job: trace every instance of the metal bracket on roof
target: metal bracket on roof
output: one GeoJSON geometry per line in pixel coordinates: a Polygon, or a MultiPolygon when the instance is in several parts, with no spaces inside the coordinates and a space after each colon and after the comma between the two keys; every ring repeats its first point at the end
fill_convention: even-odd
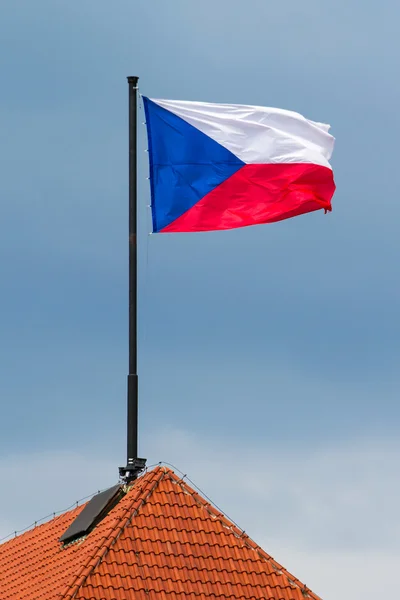
{"type": "Polygon", "coordinates": [[[127,483],[128,483],[136,479],[144,470],[146,466],[146,460],[148,459],[142,458],[136,458],[134,459],[129,459],[128,463],[126,467],[119,467],[119,473],[120,479],[127,483]]]}

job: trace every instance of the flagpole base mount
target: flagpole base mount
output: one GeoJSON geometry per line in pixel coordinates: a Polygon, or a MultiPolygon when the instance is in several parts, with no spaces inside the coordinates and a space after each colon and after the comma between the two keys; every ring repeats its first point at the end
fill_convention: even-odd
{"type": "Polygon", "coordinates": [[[120,479],[127,483],[136,480],[140,474],[144,471],[146,467],[146,463],[147,459],[143,458],[136,458],[134,459],[129,459],[126,467],[119,467],[119,473],[120,479]]]}

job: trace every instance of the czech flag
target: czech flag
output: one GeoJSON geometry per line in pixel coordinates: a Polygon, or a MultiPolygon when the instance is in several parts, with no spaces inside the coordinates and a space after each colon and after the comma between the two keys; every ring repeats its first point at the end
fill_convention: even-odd
{"type": "Polygon", "coordinates": [[[182,101],[144,99],[149,148],[153,227],[154,232],[190,232],[228,229],[278,221],[320,209],[331,211],[331,200],[335,190],[333,173],[329,162],[334,146],[334,138],[328,133],[330,126],[311,121],[297,113],[285,110],[253,106],[218,104],[182,101]]]}

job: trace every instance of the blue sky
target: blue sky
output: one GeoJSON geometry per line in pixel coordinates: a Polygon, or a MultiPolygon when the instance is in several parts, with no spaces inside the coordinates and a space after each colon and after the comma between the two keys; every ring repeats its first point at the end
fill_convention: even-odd
{"type": "Polygon", "coordinates": [[[3,1],[0,22],[1,294],[0,471],[4,480],[17,490],[22,469],[33,490],[31,507],[0,498],[0,534],[24,525],[116,480],[118,465],[125,462],[125,403],[127,374],[127,75],[139,75],[141,92],[151,97],[269,105],[300,111],[311,119],[330,123],[337,141],[332,161],[337,187],[332,214],[321,212],[266,226],[228,232],[150,236],[148,173],[143,110],[139,116],[140,250],[139,309],[141,452],[150,462],[173,461],[300,579],[328,600],[334,597],[337,583],[342,598],[376,598],[378,586],[358,584],[348,595],[342,595],[351,575],[338,585],[336,573],[328,566],[346,556],[359,580],[368,573],[372,555],[383,579],[391,559],[400,553],[389,524],[395,518],[400,489],[395,480],[399,424],[398,207],[397,189],[400,85],[397,76],[400,43],[397,34],[400,7],[392,0],[384,4],[340,0],[334,4],[316,1],[269,3],[267,0],[3,1]],[[294,482],[307,465],[306,488],[321,492],[319,510],[299,509],[297,487],[283,485],[287,472],[294,482]],[[347,503],[331,505],[332,494],[371,499],[359,519],[358,504],[350,520],[347,503]],[[300,533],[281,533],[275,522],[272,537],[264,506],[300,533]],[[250,470],[258,482],[233,496],[238,479],[250,470]],[[379,527],[365,540],[366,527],[382,513],[379,527]],[[337,523],[348,522],[351,544],[337,523]],[[254,522],[244,506],[264,517],[254,522]],[[387,506],[387,490],[391,490],[393,516],[387,506]],[[268,481],[285,490],[276,495],[268,481]]]}

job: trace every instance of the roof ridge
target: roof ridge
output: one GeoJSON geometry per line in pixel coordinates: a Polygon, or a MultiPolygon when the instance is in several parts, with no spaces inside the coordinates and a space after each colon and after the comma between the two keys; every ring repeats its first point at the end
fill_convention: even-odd
{"type": "Polygon", "coordinates": [[[304,596],[317,600],[322,600],[319,596],[313,592],[303,583],[275,560],[275,559],[261,548],[246,532],[233,522],[219,509],[215,507],[211,500],[207,500],[201,496],[199,492],[192,488],[189,484],[184,481],[186,474],[182,477],[178,477],[172,470],[168,469],[168,473],[171,479],[189,493],[200,506],[222,522],[227,527],[231,529],[236,536],[241,538],[248,547],[256,551],[260,557],[270,564],[276,572],[283,574],[291,585],[298,587],[304,596]]]}
{"type": "Polygon", "coordinates": [[[128,487],[127,493],[134,490],[136,491],[130,503],[123,511],[116,524],[109,528],[108,532],[104,534],[99,542],[94,548],[94,552],[89,555],[88,559],[75,576],[73,580],[64,590],[59,597],[62,600],[72,600],[84,583],[104,557],[110,548],[119,536],[125,527],[138,512],[143,505],[154,491],[160,482],[171,469],[159,466],[152,471],[145,474],[143,478],[149,475],[148,480],[144,482],[142,487],[138,486],[136,490],[135,489],[141,478],[128,487]],[[132,510],[137,502],[139,503],[135,510],[132,510]],[[146,487],[148,491],[145,495],[146,487]]]}

